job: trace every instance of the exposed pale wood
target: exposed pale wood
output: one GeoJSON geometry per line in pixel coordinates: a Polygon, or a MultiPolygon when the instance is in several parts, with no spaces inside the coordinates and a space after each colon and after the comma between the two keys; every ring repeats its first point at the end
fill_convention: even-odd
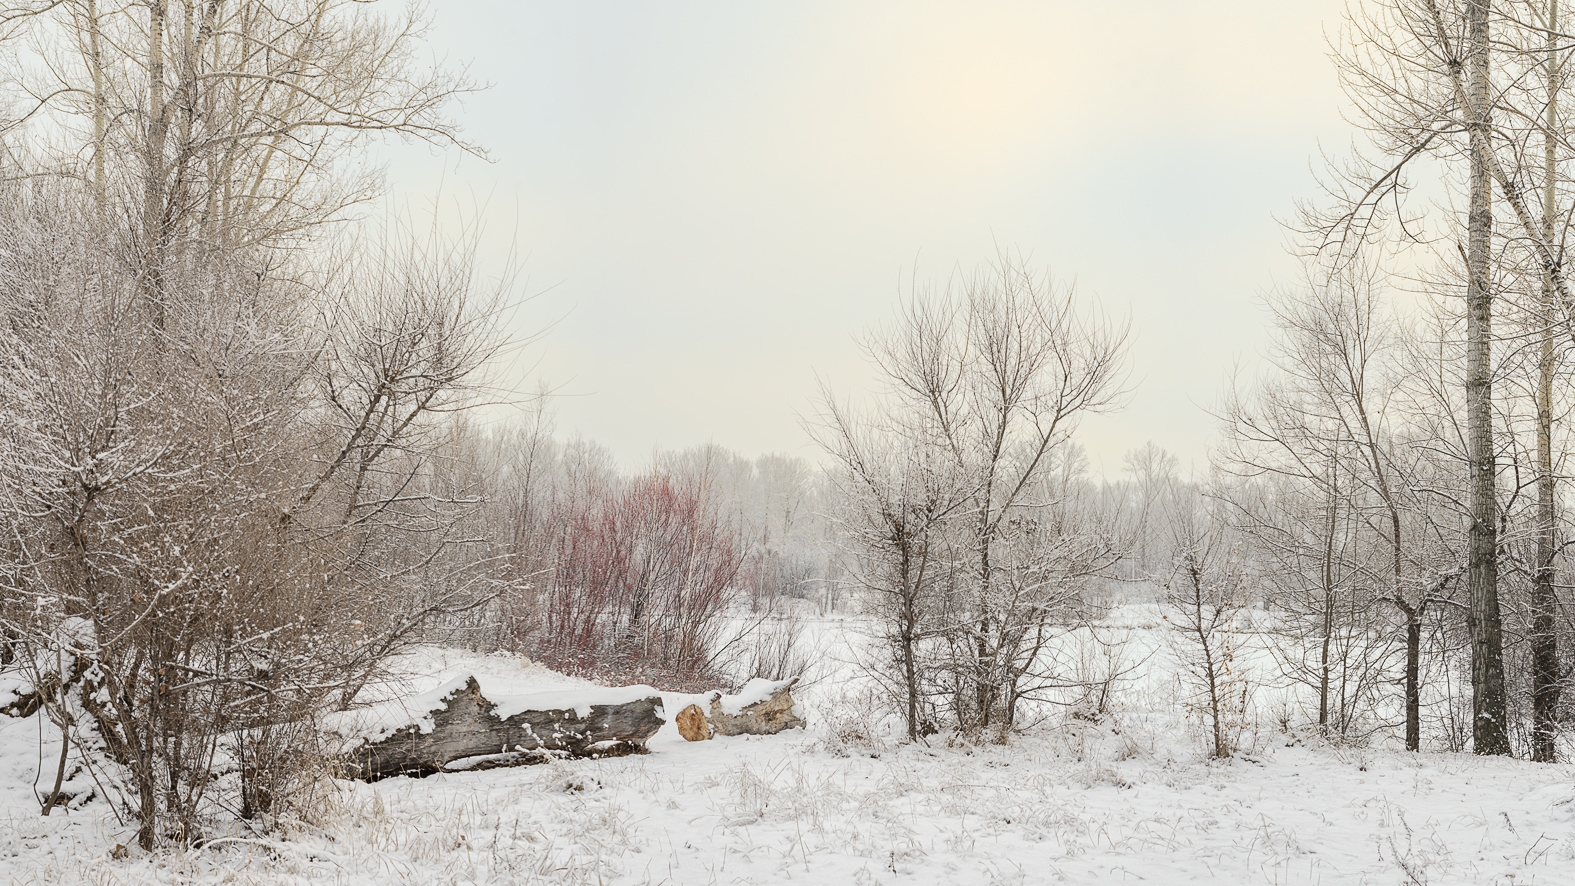
{"type": "Polygon", "coordinates": [[[712,731],[705,714],[698,704],[690,704],[681,710],[676,718],[676,723],[681,736],[687,741],[701,741],[711,739],[712,731]]]}

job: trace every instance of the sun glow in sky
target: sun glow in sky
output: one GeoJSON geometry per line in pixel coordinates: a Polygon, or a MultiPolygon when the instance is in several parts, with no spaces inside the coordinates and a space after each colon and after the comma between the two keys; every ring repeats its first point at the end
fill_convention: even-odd
{"type": "Polygon", "coordinates": [[[503,383],[529,392],[539,376],[557,387],[557,428],[608,445],[628,468],[641,466],[654,450],[714,442],[749,455],[775,451],[817,457],[799,422],[816,411],[817,379],[854,396],[874,385],[855,338],[887,320],[909,278],[939,282],[1012,249],[1134,327],[1132,398],[1123,413],[1088,420],[1079,435],[1098,470],[1118,474],[1123,454],[1151,439],[1201,470],[1216,423],[1208,414],[1234,366],[1252,366],[1267,344],[1261,295],[1300,276],[1278,219],[1293,219],[1297,199],[1315,198],[1320,150],[1342,156],[1352,138],[1325,38],[1338,32],[1341,4],[1332,0],[1152,0],[1126,3],[1040,2],[526,2],[522,0],[445,0],[434,4],[433,49],[490,86],[454,112],[492,161],[415,146],[382,150],[395,199],[418,210],[434,201],[484,224],[489,262],[515,248],[532,301],[516,313],[515,335],[552,327],[504,371],[503,383]]]}

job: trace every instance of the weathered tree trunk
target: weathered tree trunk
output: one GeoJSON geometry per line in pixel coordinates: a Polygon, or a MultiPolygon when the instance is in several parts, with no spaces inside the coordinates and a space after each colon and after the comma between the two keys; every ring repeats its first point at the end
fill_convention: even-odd
{"type": "Polygon", "coordinates": [[[427,775],[444,769],[448,764],[467,758],[481,758],[473,768],[513,765],[526,761],[527,751],[557,751],[580,757],[617,755],[643,752],[647,741],[658,731],[665,719],[661,698],[655,695],[623,704],[590,706],[589,716],[581,718],[575,710],[528,710],[500,719],[494,712],[495,706],[483,696],[473,676],[465,686],[443,697],[442,707],[432,711],[433,729],[424,733],[418,724],[406,725],[387,737],[351,750],[344,759],[344,775],[370,781],[393,775],[427,775]]]}
{"type": "Polygon", "coordinates": [[[1497,591],[1495,466],[1491,395],[1491,252],[1492,240],[1489,74],[1489,19],[1492,0],[1468,0],[1468,32],[1465,48],[1468,83],[1466,121],[1470,134],[1470,190],[1467,226],[1467,348],[1466,401],[1468,433],[1469,506],[1471,513],[1468,562],[1469,604],[1468,623],[1472,645],[1473,745],[1477,754],[1509,754],[1506,698],[1502,658],[1502,630],[1497,591]]]}
{"type": "Polygon", "coordinates": [[[745,686],[738,696],[729,697],[718,694],[713,696],[710,705],[709,722],[715,734],[727,736],[745,734],[755,735],[774,734],[793,728],[802,728],[806,723],[798,713],[790,692],[799,679],[795,678],[768,683],[757,678],[745,686]],[[757,698],[754,702],[739,705],[730,704],[729,700],[757,698]]]}

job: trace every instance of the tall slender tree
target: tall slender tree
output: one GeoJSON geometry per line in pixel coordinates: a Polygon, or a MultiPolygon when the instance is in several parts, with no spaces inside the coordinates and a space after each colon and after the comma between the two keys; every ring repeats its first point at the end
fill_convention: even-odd
{"type": "MultiPolygon", "coordinates": [[[[1553,448],[1553,394],[1557,357],[1553,336],[1546,323],[1558,312],[1557,295],[1551,271],[1543,267],[1540,312],[1544,328],[1538,331],[1538,375],[1535,395],[1537,480],[1536,550],[1531,598],[1531,653],[1533,718],[1532,757],[1538,762],[1556,761],[1556,713],[1560,692],[1556,621],[1555,560],[1558,548],[1555,500],[1557,495],[1553,448]]],[[[1557,217],[1556,192],[1558,131],[1558,103],[1561,75],[1559,59],[1558,1],[1549,0],[1546,17],[1544,72],[1547,92],[1543,131],[1543,179],[1542,234],[1545,243],[1554,243],[1557,217]]]]}
{"type": "Polygon", "coordinates": [[[1470,512],[1467,581],[1469,596],[1468,624],[1471,640],[1474,750],[1480,754],[1508,754],[1509,746],[1502,646],[1502,623],[1498,596],[1497,507],[1492,398],[1493,236],[1491,138],[1490,29],[1491,0],[1468,0],[1466,7],[1466,38],[1457,59],[1449,60],[1452,67],[1462,62],[1467,72],[1463,119],[1469,138],[1469,205],[1467,217],[1466,272],[1467,363],[1465,384],[1468,433],[1468,504],[1470,512]]]}

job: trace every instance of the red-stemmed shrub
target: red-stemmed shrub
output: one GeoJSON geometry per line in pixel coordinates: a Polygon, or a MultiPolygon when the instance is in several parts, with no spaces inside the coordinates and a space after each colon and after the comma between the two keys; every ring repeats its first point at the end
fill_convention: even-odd
{"type": "Polygon", "coordinates": [[[720,680],[714,660],[725,629],[721,617],[731,601],[742,560],[737,542],[724,530],[697,490],[682,487],[666,476],[652,474],[615,491],[598,486],[567,500],[561,507],[550,563],[518,613],[516,636],[523,651],[547,665],[563,671],[615,682],[640,681],[677,689],[716,687],[720,680]]]}

